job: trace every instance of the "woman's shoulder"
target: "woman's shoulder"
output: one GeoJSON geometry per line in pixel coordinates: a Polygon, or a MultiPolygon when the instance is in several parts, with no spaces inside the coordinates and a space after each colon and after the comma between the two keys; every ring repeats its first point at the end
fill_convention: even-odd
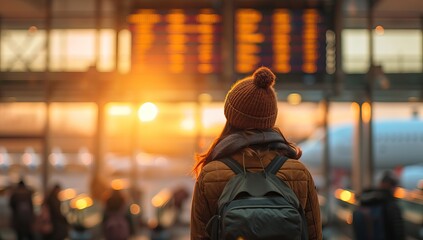
{"type": "Polygon", "coordinates": [[[282,169],[300,170],[307,170],[307,168],[300,160],[294,159],[288,159],[282,167],[282,169]]]}
{"type": "Polygon", "coordinates": [[[214,174],[219,173],[223,171],[231,171],[229,167],[226,164],[219,160],[213,160],[205,165],[202,170],[202,173],[206,175],[207,174],[214,174]]]}
{"type": "Polygon", "coordinates": [[[305,165],[299,160],[293,159],[288,159],[281,168],[278,173],[278,175],[282,177],[282,179],[290,181],[306,181],[310,180],[311,176],[310,172],[309,171],[305,165]]]}
{"type": "Polygon", "coordinates": [[[234,175],[233,171],[229,168],[226,164],[219,160],[213,160],[205,165],[202,170],[199,177],[199,180],[205,182],[212,182],[227,181],[230,177],[234,175]]]}

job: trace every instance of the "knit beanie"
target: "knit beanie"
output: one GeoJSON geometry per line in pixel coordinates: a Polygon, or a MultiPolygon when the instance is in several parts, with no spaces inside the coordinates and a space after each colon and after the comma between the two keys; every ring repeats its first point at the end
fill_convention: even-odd
{"type": "Polygon", "coordinates": [[[276,77],[271,71],[271,70],[265,67],[260,67],[250,76],[236,82],[227,94],[225,99],[224,108],[224,113],[227,120],[230,125],[236,128],[243,129],[265,129],[274,127],[276,121],[278,109],[277,108],[277,98],[273,87],[276,77]]]}

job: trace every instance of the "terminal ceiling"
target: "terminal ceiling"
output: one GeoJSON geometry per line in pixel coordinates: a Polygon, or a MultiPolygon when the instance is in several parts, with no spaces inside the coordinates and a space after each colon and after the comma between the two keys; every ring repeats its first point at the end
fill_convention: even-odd
{"type": "MultiPolygon", "coordinates": [[[[422,18],[423,14],[423,0],[404,0],[400,1],[394,0],[375,0],[375,5],[373,15],[375,24],[382,25],[386,29],[422,29],[423,22],[422,18]]],[[[31,18],[42,19],[47,16],[46,3],[53,0],[0,0],[0,15],[3,28],[15,28],[7,23],[6,19],[27,19],[31,18]]],[[[368,0],[340,0],[337,2],[342,4],[342,28],[352,28],[363,29],[367,28],[368,20],[368,0]]],[[[412,80],[406,81],[403,85],[399,86],[396,92],[382,93],[381,99],[387,99],[391,96],[396,95],[399,101],[403,101],[407,95],[422,95],[422,77],[414,76],[412,80]]],[[[309,0],[295,1],[296,0],[273,1],[265,0],[260,3],[285,2],[288,6],[300,2],[305,5],[322,4],[327,6],[335,4],[337,0],[309,0]]],[[[120,2],[129,6],[138,2],[146,3],[158,1],[140,0],[127,0],[120,2]]],[[[310,96],[315,99],[320,98],[322,94],[318,91],[310,91],[310,96]]],[[[82,4],[88,0],[74,0],[68,2],[74,4],[82,4]]],[[[161,4],[171,3],[176,5],[176,1],[160,0],[161,4]]],[[[66,26],[69,27],[81,28],[80,22],[76,22],[74,26],[66,26]]],[[[345,92],[346,96],[354,94],[354,90],[345,92]]],[[[181,0],[179,2],[194,2],[196,1],[181,0]]],[[[92,2],[101,1],[107,2],[106,0],[91,0],[92,2]]],[[[390,101],[396,101],[396,98],[390,98],[390,101]]],[[[259,1],[247,1],[246,2],[254,3],[259,1]]],[[[222,1],[215,0],[216,4],[222,1]]],[[[236,2],[244,2],[243,0],[239,0],[236,2]]],[[[108,2],[114,2],[113,0],[109,0],[108,2]]]]}

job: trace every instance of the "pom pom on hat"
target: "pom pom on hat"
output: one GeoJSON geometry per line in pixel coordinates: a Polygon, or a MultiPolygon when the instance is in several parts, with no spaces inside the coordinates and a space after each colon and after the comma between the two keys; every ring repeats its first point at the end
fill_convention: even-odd
{"type": "Polygon", "coordinates": [[[265,67],[261,67],[255,71],[253,75],[254,83],[258,86],[262,88],[267,88],[274,85],[276,77],[271,71],[271,70],[265,67]]]}
{"type": "Polygon", "coordinates": [[[229,124],[240,129],[265,129],[274,127],[278,111],[276,94],[273,87],[275,82],[276,77],[269,68],[263,67],[259,67],[253,74],[253,75],[240,80],[234,84],[226,96],[225,100],[224,109],[225,116],[229,124]]]}

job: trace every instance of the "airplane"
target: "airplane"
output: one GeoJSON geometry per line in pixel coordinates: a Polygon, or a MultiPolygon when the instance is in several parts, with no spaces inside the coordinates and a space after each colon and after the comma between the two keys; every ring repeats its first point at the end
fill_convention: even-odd
{"type": "MultiPolygon", "coordinates": [[[[399,177],[402,187],[408,189],[415,189],[419,180],[423,179],[423,144],[423,122],[417,118],[406,120],[377,120],[373,121],[373,151],[375,172],[375,176],[383,170],[394,170],[401,175],[399,177]]],[[[340,175],[344,174],[344,178],[340,177],[339,181],[349,182],[345,176],[351,173],[352,163],[353,136],[354,126],[351,124],[344,124],[335,126],[329,127],[329,156],[331,169],[336,175],[340,175]]],[[[300,159],[308,168],[314,177],[318,189],[322,185],[323,181],[322,171],[324,136],[324,132],[321,128],[315,134],[305,141],[298,144],[304,153],[300,159]]]]}

